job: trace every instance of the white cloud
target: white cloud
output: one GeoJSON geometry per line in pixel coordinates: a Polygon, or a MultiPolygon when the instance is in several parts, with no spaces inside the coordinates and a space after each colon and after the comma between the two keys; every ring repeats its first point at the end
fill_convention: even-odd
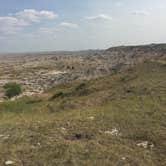
{"type": "Polygon", "coordinates": [[[3,16],[5,17],[0,17],[0,33],[3,34],[7,35],[8,34],[13,34],[20,30],[21,28],[21,27],[29,25],[25,22],[25,21],[21,19],[21,20],[18,19],[14,17],[8,16],[3,16]]]}
{"type": "Polygon", "coordinates": [[[58,17],[58,15],[51,11],[49,11],[43,10],[39,11],[32,9],[23,9],[25,10],[16,13],[15,16],[29,22],[39,22],[43,19],[47,19],[50,20],[54,19],[58,17]]]}
{"type": "Polygon", "coordinates": [[[104,14],[98,14],[100,15],[93,16],[89,16],[84,19],[91,20],[93,21],[94,20],[108,20],[108,21],[112,20],[112,17],[108,15],[104,14]]]}
{"type": "Polygon", "coordinates": [[[32,9],[25,9],[25,10],[18,12],[9,16],[0,16],[0,34],[3,35],[7,35],[14,34],[23,29],[23,27],[32,25],[34,23],[41,22],[43,20],[50,20],[54,19],[58,17],[58,15],[51,11],[43,10],[39,11],[32,9]]]}
{"type": "Polygon", "coordinates": [[[147,11],[143,10],[136,10],[131,12],[132,15],[141,16],[149,16],[151,14],[147,11]]]}
{"type": "Polygon", "coordinates": [[[11,17],[5,16],[4,17],[0,17],[0,22],[2,26],[2,24],[11,25],[15,25],[19,22],[18,21],[15,17],[11,17]]]}
{"type": "Polygon", "coordinates": [[[68,22],[63,22],[59,24],[59,27],[68,28],[78,28],[79,26],[80,25],[68,22]]]}

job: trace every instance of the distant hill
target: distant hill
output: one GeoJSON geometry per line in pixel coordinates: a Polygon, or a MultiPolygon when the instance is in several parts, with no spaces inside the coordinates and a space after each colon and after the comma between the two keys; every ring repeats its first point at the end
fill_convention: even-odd
{"type": "Polygon", "coordinates": [[[106,51],[113,52],[111,53],[116,52],[117,52],[117,53],[126,55],[127,54],[135,56],[148,56],[155,57],[166,58],[166,44],[149,44],[151,45],[147,45],[131,46],[126,46],[112,47],[106,50],[106,51]]]}

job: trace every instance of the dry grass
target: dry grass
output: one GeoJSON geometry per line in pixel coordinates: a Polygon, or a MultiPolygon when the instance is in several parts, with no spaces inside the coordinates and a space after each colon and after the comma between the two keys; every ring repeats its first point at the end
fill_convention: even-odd
{"type": "Polygon", "coordinates": [[[13,102],[6,102],[0,105],[0,165],[4,165],[5,161],[10,160],[16,163],[13,165],[23,166],[43,166],[66,165],[82,165],[97,166],[95,165],[114,166],[128,165],[135,166],[164,166],[166,163],[165,157],[166,151],[166,124],[165,120],[166,116],[165,107],[166,96],[165,75],[166,69],[163,64],[154,62],[140,65],[130,71],[114,74],[116,75],[101,78],[91,81],[85,82],[83,87],[82,81],[71,84],[59,86],[49,91],[49,97],[40,99],[28,98],[23,98],[13,102]],[[137,144],[147,140],[149,144],[147,148],[138,147],[137,144]],[[51,104],[59,111],[55,113],[51,113],[47,104],[51,104]],[[116,136],[108,133],[116,128],[120,133],[116,136]],[[51,100],[48,99],[59,92],[63,94],[51,100]],[[154,147],[149,146],[154,144],[154,147]]]}

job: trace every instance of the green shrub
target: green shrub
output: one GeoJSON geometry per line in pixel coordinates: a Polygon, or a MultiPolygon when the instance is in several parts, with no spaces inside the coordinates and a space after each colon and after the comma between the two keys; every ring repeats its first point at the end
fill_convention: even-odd
{"type": "Polygon", "coordinates": [[[82,83],[78,85],[75,90],[78,91],[86,88],[86,83],[82,83]]]}
{"type": "Polygon", "coordinates": [[[55,98],[64,97],[65,94],[63,92],[59,92],[55,94],[49,99],[51,101],[57,99],[55,98]]]}
{"type": "Polygon", "coordinates": [[[8,83],[4,85],[5,93],[5,95],[9,98],[11,98],[18,95],[22,93],[21,85],[16,83],[8,83]]]}

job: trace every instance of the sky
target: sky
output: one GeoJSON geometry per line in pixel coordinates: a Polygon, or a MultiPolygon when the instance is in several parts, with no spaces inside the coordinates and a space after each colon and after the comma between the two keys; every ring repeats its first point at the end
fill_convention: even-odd
{"type": "Polygon", "coordinates": [[[135,45],[155,43],[166,43],[166,0],[91,0],[0,0],[0,53],[7,52],[28,52],[45,51],[68,50],[102,49],[108,48],[113,46],[126,45],[135,45]]]}

